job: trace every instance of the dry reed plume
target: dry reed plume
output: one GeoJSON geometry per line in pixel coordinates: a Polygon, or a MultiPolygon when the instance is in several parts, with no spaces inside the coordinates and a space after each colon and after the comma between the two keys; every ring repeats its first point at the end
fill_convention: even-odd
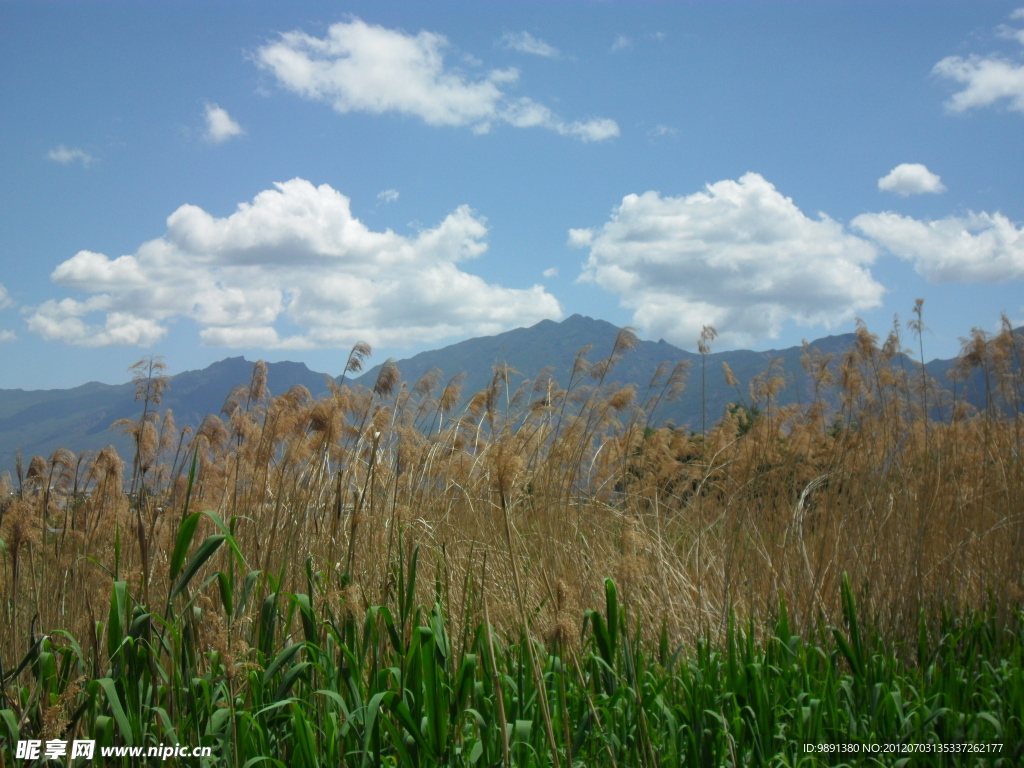
{"type": "MultiPolygon", "coordinates": [[[[644,389],[614,385],[614,366],[638,341],[630,329],[622,330],[609,357],[591,363],[582,350],[564,387],[548,371],[512,389],[515,371],[498,365],[488,388],[462,399],[462,376],[444,381],[436,370],[414,383],[401,382],[394,364],[384,364],[372,390],[331,382],[330,395],[316,400],[301,386],[271,397],[264,364],[195,430],[178,430],[170,412],[158,410],[167,381],[157,358],[133,367],[143,411],[139,420],[117,423],[134,442],[130,479],[112,447],[89,458],[61,450],[32,460],[0,489],[0,536],[4,543],[0,583],[0,654],[19,658],[30,639],[60,628],[92,645],[85,652],[102,657],[105,645],[94,629],[109,599],[111,574],[128,582],[132,595],[163,597],[192,468],[191,510],[214,509],[230,525],[249,566],[280,579],[279,591],[301,591],[309,557],[315,569],[349,573],[352,585],[332,598],[353,612],[394,599],[393,558],[397,548],[421,545],[422,588],[442,583],[458,605],[470,575],[487,562],[490,620],[509,630],[529,623],[538,636],[566,643],[578,629],[581,609],[602,604],[605,576],[616,579],[622,601],[652,634],[663,626],[679,641],[723,634],[731,611],[762,624],[775,615],[784,596],[794,627],[841,622],[840,581],[847,572],[862,612],[888,639],[913,637],[920,610],[931,616],[943,606],[1016,605],[1024,594],[1024,473],[1021,466],[1024,340],[1007,326],[994,339],[977,330],[965,343],[952,382],[935,382],[904,351],[898,326],[882,344],[861,326],[854,347],[837,359],[808,348],[803,360],[812,385],[796,406],[778,406],[783,380],[773,362],[744,389],[731,371],[725,370],[738,402],[701,434],[656,426],[660,409],[686,386],[687,369],[663,367],[644,389]],[[964,396],[965,381],[973,376],[984,386],[984,406],[973,410],[964,396]]],[[[252,626],[244,617],[230,626],[206,622],[207,643],[244,665],[252,626]]],[[[357,344],[346,362],[345,373],[358,373],[370,348],[357,344]]],[[[232,555],[224,547],[205,568],[228,571],[232,555]]],[[[715,331],[707,327],[701,338],[703,361],[715,331]]],[[[204,590],[203,600],[220,601],[215,584],[204,590]]],[[[910,330],[922,334],[919,305],[910,330]]],[[[199,533],[216,532],[205,517],[199,533]]]]}

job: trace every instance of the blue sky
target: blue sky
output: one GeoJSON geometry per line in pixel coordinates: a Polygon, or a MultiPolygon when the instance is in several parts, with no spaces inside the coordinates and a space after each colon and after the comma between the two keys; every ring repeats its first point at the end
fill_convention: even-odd
{"type": "Polygon", "coordinates": [[[641,328],[641,335],[692,349],[705,322],[720,331],[716,347],[780,348],[853,328],[857,316],[880,335],[924,297],[927,355],[950,357],[973,325],[995,330],[1004,311],[1017,325],[1024,320],[1024,11],[1018,2],[543,3],[0,3],[0,388],[41,388],[125,380],[127,366],[146,353],[163,354],[173,372],[195,368],[230,355],[302,361],[337,375],[353,342],[373,343],[375,361],[577,312],[641,328]]]}

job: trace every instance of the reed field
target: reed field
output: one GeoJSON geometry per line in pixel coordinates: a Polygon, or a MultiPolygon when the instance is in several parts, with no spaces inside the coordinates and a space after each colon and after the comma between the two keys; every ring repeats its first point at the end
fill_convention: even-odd
{"type": "MultiPolygon", "coordinates": [[[[558,381],[549,372],[515,387],[516,373],[499,365],[487,390],[464,394],[460,376],[401,382],[396,366],[385,363],[372,390],[331,381],[331,395],[316,401],[304,388],[270,394],[262,362],[197,429],[178,429],[160,399],[168,384],[160,359],[148,358],[133,368],[141,417],[113,425],[133,438],[134,455],[56,453],[27,460],[0,482],[0,767],[28,764],[14,756],[18,739],[94,739],[103,746],[210,745],[206,758],[105,758],[109,765],[326,766],[615,766],[1020,765],[1024,760],[1024,341],[1006,322],[1000,334],[971,333],[948,382],[924,375],[920,303],[905,339],[898,326],[882,341],[860,325],[853,348],[838,357],[807,349],[803,362],[811,384],[794,406],[777,403],[785,382],[773,363],[749,383],[724,372],[736,395],[734,405],[684,429],[660,425],[659,412],[685,388],[702,387],[702,368],[663,367],[647,387],[617,386],[614,366],[637,342],[623,329],[606,359],[579,353],[570,377],[558,381]]],[[[358,344],[342,367],[357,374],[370,349],[358,344]]],[[[708,328],[700,347],[705,359],[715,332],[708,328]]]]}

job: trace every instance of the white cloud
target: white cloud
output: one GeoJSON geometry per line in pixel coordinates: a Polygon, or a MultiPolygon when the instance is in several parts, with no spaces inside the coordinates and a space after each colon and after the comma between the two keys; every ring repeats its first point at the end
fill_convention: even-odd
{"type": "Polygon", "coordinates": [[[558,276],[559,272],[558,268],[552,267],[544,270],[542,274],[546,278],[553,278],[558,276]]]}
{"type": "Polygon", "coordinates": [[[633,44],[631,39],[625,35],[619,34],[610,47],[610,51],[615,52],[631,48],[633,44]]]}
{"type": "Polygon", "coordinates": [[[594,236],[593,230],[584,228],[578,229],[570,229],[569,232],[568,244],[572,247],[577,248],[586,247],[592,243],[594,236]]]}
{"type": "Polygon", "coordinates": [[[47,156],[49,160],[67,165],[78,162],[87,167],[95,161],[95,158],[83,150],[76,148],[70,148],[62,144],[58,146],[50,149],[47,156]]]}
{"type": "Polygon", "coordinates": [[[619,135],[619,127],[613,120],[600,118],[566,123],[562,121],[546,107],[527,98],[521,98],[508,104],[504,110],[501,118],[515,127],[544,127],[555,131],[561,135],[577,137],[585,141],[601,141],[619,135]]]}
{"type": "Polygon", "coordinates": [[[684,197],[664,197],[653,191],[626,197],[599,231],[570,230],[570,244],[590,246],[590,255],[579,280],[592,281],[620,296],[621,305],[634,310],[633,321],[655,337],[661,336],[677,344],[692,348],[704,324],[714,324],[727,344],[744,344],[778,335],[784,321],[830,326],[851,319],[856,312],[880,305],[884,289],[868,271],[877,254],[871,244],[844,231],[843,226],[823,214],[812,220],[759,174],[747,173],[737,181],[726,180],[707,185],[706,190],[684,197]]]}
{"type": "Polygon", "coordinates": [[[397,201],[400,195],[398,191],[394,189],[386,189],[377,194],[377,199],[384,203],[391,203],[397,201]]]}
{"type": "Polygon", "coordinates": [[[853,227],[877,242],[898,257],[912,261],[917,272],[931,282],[992,282],[1024,278],[1024,230],[1019,229],[1002,214],[972,213],[964,217],[953,216],[934,221],[925,222],[891,212],[859,215],[850,223],[853,227]]]}
{"type": "MultiPolygon", "coordinates": [[[[0,283],[0,310],[12,307],[16,304],[10,297],[4,285],[0,283]]],[[[14,331],[0,329],[0,342],[14,341],[17,337],[14,331]]]]}
{"type": "Polygon", "coordinates": [[[1015,28],[1007,25],[1001,25],[997,28],[997,32],[1002,38],[1015,40],[1023,45],[1024,45],[1024,29],[1015,28]]]}
{"type": "Polygon", "coordinates": [[[891,191],[905,197],[910,195],[927,193],[938,194],[946,191],[946,187],[942,184],[940,176],[933,173],[923,164],[913,163],[902,163],[894,168],[890,173],[878,180],[878,189],[882,191],[891,191]]]}
{"type": "Polygon", "coordinates": [[[997,55],[982,57],[973,55],[965,59],[958,56],[947,57],[938,62],[933,69],[935,73],[966,85],[963,90],[955,94],[945,104],[951,112],[963,112],[969,109],[988,106],[1003,99],[1008,100],[1010,110],[1024,112],[1024,67],[997,55]]]}
{"type": "Polygon", "coordinates": [[[210,103],[205,106],[206,136],[207,140],[213,143],[222,143],[234,137],[245,134],[244,129],[231,117],[227,111],[216,104],[210,103]]]}
{"type": "Polygon", "coordinates": [[[519,127],[541,127],[586,141],[599,141],[619,135],[619,127],[612,119],[600,118],[567,122],[542,105],[526,97],[512,98],[503,89],[519,79],[517,69],[494,70],[471,80],[457,70],[446,68],[443,51],[449,44],[442,35],[425,31],[412,35],[356,20],[333,24],[323,39],[297,31],[282,34],[280,40],[261,47],[258,52],[259,64],[274,74],[281,86],[308,99],[329,102],[338,113],[361,112],[380,114],[391,112],[415,116],[434,126],[471,126],[476,133],[486,133],[496,121],[519,127]]]}
{"type": "Polygon", "coordinates": [[[330,187],[295,178],[262,192],[228,217],[218,218],[193,205],[183,205],[168,217],[166,235],[142,244],[135,253],[114,258],[84,250],[59,265],[50,276],[57,285],[88,294],[84,301],[69,298],[48,301],[29,311],[28,327],[43,337],[86,346],[114,344],[151,344],[166,334],[169,323],[185,317],[199,324],[201,341],[210,346],[277,348],[346,347],[361,339],[375,345],[408,346],[453,336],[485,334],[561,316],[559,302],[539,285],[526,289],[507,289],[460,270],[460,263],[485,253],[486,222],[466,206],[459,207],[436,226],[409,236],[371,230],[352,215],[349,199],[330,187]],[[291,336],[281,332],[282,324],[294,329],[291,336]]]}
{"type": "MultiPolygon", "coordinates": [[[[1024,113],[1024,66],[996,53],[986,56],[970,55],[969,57],[949,56],[939,61],[933,68],[933,73],[965,85],[944,104],[949,111],[959,113],[975,108],[983,108],[1006,99],[1009,109],[1024,113]]],[[[1015,40],[1024,46],[1024,30],[1004,25],[997,27],[996,32],[1001,37],[1015,40]]],[[[1024,7],[1009,14],[1012,20],[1024,20],[1024,7]]]]}
{"type": "Polygon", "coordinates": [[[559,55],[558,49],[544,41],[535,37],[528,32],[524,31],[519,33],[506,32],[501,39],[502,44],[507,48],[521,53],[556,59],[559,55]]]}
{"type": "MultiPolygon", "coordinates": [[[[166,329],[153,319],[122,311],[107,311],[102,325],[91,325],[82,318],[92,313],[110,310],[119,303],[129,304],[131,300],[120,302],[110,295],[101,295],[82,302],[71,299],[49,300],[34,308],[28,320],[29,329],[49,340],[59,340],[86,347],[96,347],[116,344],[146,346],[153,344],[165,335],[166,329]]],[[[147,311],[144,307],[141,312],[147,311]]]]}

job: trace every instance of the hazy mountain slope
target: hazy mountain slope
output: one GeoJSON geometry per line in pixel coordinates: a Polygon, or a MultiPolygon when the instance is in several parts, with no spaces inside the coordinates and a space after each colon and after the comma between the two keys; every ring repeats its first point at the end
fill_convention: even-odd
{"type": "MultiPolygon", "coordinates": [[[[467,397],[490,384],[492,366],[505,361],[519,373],[515,385],[524,378],[533,379],[546,366],[554,366],[553,376],[565,387],[576,353],[587,344],[593,345],[586,359],[596,362],[609,354],[619,329],[610,323],[574,314],[560,323],[545,320],[532,327],[518,329],[494,336],[474,338],[436,350],[427,351],[396,363],[405,381],[413,382],[433,367],[441,370],[446,378],[460,372],[467,372],[463,396],[467,397]]],[[[747,387],[751,379],[764,371],[773,358],[783,358],[782,373],[790,382],[781,396],[781,403],[792,402],[806,393],[807,381],[800,364],[801,347],[757,352],[743,350],[713,353],[706,359],[706,405],[708,422],[712,422],[722,415],[726,406],[738,399],[737,391],[726,386],[722,363],[727,362],[741,383],[739,392],[748,399],[747,387]]],[[[678,402],[665,405],[658,417],[658,421],[670,420],[677,425],[688,424],[699,429],[701,416],[701,355],[682,350],[662,341],[641,341],[637,348],[625,355],[609,376],[608,381],[635,385],[641,398],[660,364],[688,361],[690,365],[688,386],[678,402]]],[[[838,352],[849,347],[853,334],[820,338],[812,344],[823,352],[838,352]]],[[[354,381],[371,388],[380,369],[379,364],[354,381]]]]}
{"type": "MultiPolygon", "coordinates": [[[[108,385],[94,382],[66,390],[0,390],[0,470],[13,469],[15,450],[20,448],[27,461],[34,454],[50,455],[58,446],[78,452],[114,444],[123,456],[130,455],[130,442],[108,428],[117,418],[136,418],[141,411],[132,384],[108,385]]],[[[513,379],[513,389],[525,378],[533,379],[548,365],[562,386],[566,385],[575,355],[585,346],[593,345],[586,358],[593,363],[608,355],[619,329],[608,322],[574,315],[559,323],[548,320],[493,336],[473,338],[396,362],[404,380],[411,384],[433,367],[442,371],[445,380],[465,371],[464,399],[489,385],[494,365],[505,361],[519,373],[513,379]]],[[[773,358],[780,358],[778,372],[788,383],[777,399],[780,404],[809,399],[811,388],[800,362],[802,347],[760,352],[745,350],[713,352],[706,359],[706,412],[709,425],[721,417],[727,405],[740,399],[749,400],[748,386],[752,379],[765,371],[773,358]],[[738,390],[726,386],[722,363],[728,363],[740,383],[738,390]]],[[[653,421],[701,429],[701,357],[663,342],[641,341],[638,347],[624,356],[607,381],[634,385],[642,398],[659,363],[686,361],[690,366],[688,386],[678,402],[664,405],[653,421]]],[[[253,362],[234,356],[199,370],[174,375],[161,407],[173,409],[178,426],[197,425],[207,413],[219,413],[225,399],[234,386],[249,383],[253,362]]],[[[307,387],[315,397],[327,392],[327,375],[309,370],[303,363],[281,362],[268,365],[268,386],[273,394],[281,394],[296,384],[307,387]]],[[[853,333],[816,339],[809,346],[838,356],[854,341],[853,333]]],[[[984,403],[984,376],[977,372],[961,389],[974,404],[984,403]]],[[[948,389],[946,374],[954,361],[934,360],[927,365],[930,375],[948,389]]],[[[380,370],[379,364],[352,382],[371,388],[380,370]]],[[[907,359],[908,372],[916,364],[907,359]]]]}
{"type": "MultiPolygon", "coordinates": [[[[112,443],[123,457],[129,454],[130,441],[109,427],[117,419],[139,417],[142,405],[134,401],[134,384],[110,385],[93,382],[75,388],[64,390],[0,390],[0,470],[13,468],[15,452],[19,447],[26,461],[35,454],[49,455],[58,447],[66,447],[75,451],[98,450],[112,443]]],[[[254,365],[240,356],[217,362],[201,370],[183,372],[173,377],[161,407],[173,409],[177,425],[197,425],[207,413],[219,413],[226,397],[236,385],[249,383],[254,365]]],[[[297,384],[305,385],[315,396],[327,392],[326,375],[311,371],[302,363],[282,362],[268,364],[268,386],[273,394],[280,394],[297,384]]]]}
{"type": "MultiPolygon", "coordinates": [[[[552,366],[555,378],[565,387],[576,353],[586,345],[593,345],[586,358],[593,363],[609,354],[619,329],[612,324],[576,314],[559,323],[547,320],[529,328],[521,328],[493,336],[474,338],[396,362],[404,380],[413,383],[433,367],[443,372],[442,383],[459,372],[467,373],[462,397],[467,398],[490,384],[493,366],[505,361],[519,373],[513,380],[513,388],[525,379],[534,379],[546,366],[552,366]]],[[[780,360],[775,371],[787,384],[777,397],[779,405],[810,400],[814,388],[801,363],[802,345],[779,350],[711,352],[704,361],[706,381],[704,389],[707,424],[715,422],[736,400],[750,401],[749,385],[755,377],[765,372],[773,359],[780,360]],[[727,386],[722,363],[727,363],[740,383],[736,389],[727,386]]],[[[690,364],[688,386],[676,403],[666,404],[657,412],[655,422],[700,429],[702,408],[701,357],[662,341],[641,341],[637,348],[625,355],[609,376],[607,381],[635,385],[641,399],[660,363],[685,361],[690,364]]],[[[834,356],[836,362],[855,340],[854,333],[823,337],[809,342],[809,347],[834,356]]],[[[984,375],[976,371],[960,389],[975,406],[985,403],[984,375]]],[[[946,375],[955,361],[936,359],[927,364],[928,373],[943,390],[952,388],[946,375]]],[[[378,364],[353,381],[371,388],[381,369],[378,364]]],[[[917,364],[912,355],[901,359],[909,376],[917,364]]],[[[933,412],[933,417],[948,417],[946,413],[933,412]]]]}

